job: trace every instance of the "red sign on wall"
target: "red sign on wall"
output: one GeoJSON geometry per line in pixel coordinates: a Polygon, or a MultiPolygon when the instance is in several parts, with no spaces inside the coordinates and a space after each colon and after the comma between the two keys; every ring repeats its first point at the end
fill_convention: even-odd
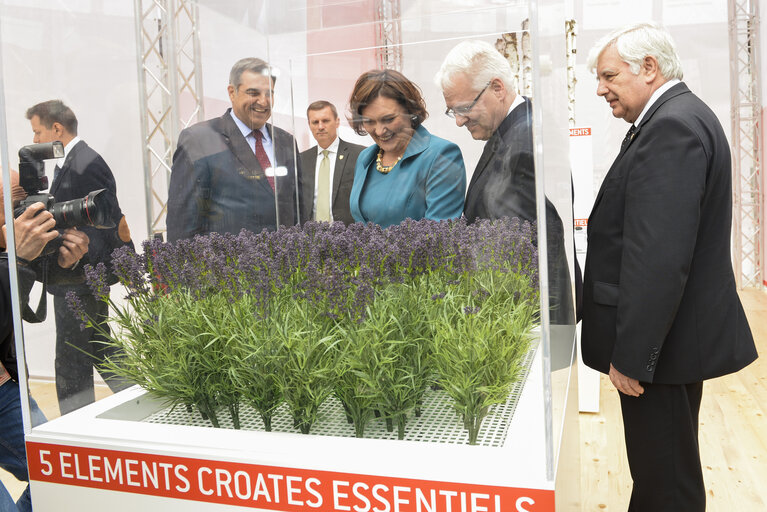
{"type": "Polygon", "coordinates": [[[314,510],[325,512],[538,512],[554,510],[554,490],[547,490],[489,486],[287,468],[232,462],[29,442],[27,446],[30,480],[221,504],[288,512],[314,510]]]}
{"type": "Polygon", "coordinates": [[[582,127],[580,128],[570,128],[569,131],[570,136],[590,136],[591,134],[591,127],[582,127]]]}

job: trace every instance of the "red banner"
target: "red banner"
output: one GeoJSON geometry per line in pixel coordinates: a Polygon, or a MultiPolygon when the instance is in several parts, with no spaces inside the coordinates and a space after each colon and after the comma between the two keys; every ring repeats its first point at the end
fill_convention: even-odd
{"type": "Polygon", "coordinates": [[[478,485],[319,471],[141,453],[28,442],[27,447],[30,480],[174,498],[287,512],[313,510],[325,512],[541,512],[554,510],[554,491],[478,485]]]}
{"type": "Polygon", "coordinates": [[[589,127],[585,127],[581,128],[570,128],[569,131],[570,136],[590,136],[591,134],[591,128],[589,127]]]}

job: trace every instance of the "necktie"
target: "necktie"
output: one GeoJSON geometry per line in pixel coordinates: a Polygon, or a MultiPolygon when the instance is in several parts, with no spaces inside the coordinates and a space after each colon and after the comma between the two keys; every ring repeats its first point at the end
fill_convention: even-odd
{"type": "Polygon", "coordinates": [[[54,175],[53,180],[55,181],[60,173],[61,171],[61,167],[58,165],[56,165],[54,169],[54,175]]]}
{"type": "Polygon", "coordinates": [[[621,144],[621,150],[624,150],[633,138],[636,128],[633,123],[627,132],[621,144]]]}
{"type": "MultiPolygon", "coordinates": [[[[268,156],[265,151],[262,141],[263,135],[259,130],[253,130],[253,134],[255,138],[255,155],[265,174],[272,166],[268,156]]],[[[274,182],[274,174],[272,168],[272,175],[266,175],[269,184],[274,192],[275,187],[274,182]]]]}
{"type": "Polygon", "coordinates": [[[317,191],[317,201],[315,215],[315,220],[320,221],[331,221],[330,210],[330,167],[328,155],[329,151],[325,149],[321,151],[323,157],[320,163],[318,176],[317,191]]]}

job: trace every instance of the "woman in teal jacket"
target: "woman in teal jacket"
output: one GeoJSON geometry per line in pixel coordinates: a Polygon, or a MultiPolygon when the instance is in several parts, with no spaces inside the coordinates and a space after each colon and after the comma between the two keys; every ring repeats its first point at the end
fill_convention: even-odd
{"type": "Polygon", "coordinates": [[[372,222],[384,227],[398,224],[406,218],[441,220],[457,218],[462,214],[466,183],[465,167],[460,149],[453,143],[430,134],[421,124],[428,115],[425,108],[425,103],[417,86],[401,74],[392,70],[365,72],[357,81],[350,98],[351,124],[358,134],[370,134],[375,143],[361,152],[356,163],[354,181],[350,198],[350,210],[356,222],[372,222]]]}

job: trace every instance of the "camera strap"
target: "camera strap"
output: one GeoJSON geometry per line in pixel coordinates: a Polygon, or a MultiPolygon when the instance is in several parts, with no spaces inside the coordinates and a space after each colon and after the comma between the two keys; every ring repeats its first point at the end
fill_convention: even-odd
{"type": "Polygon", "coordinates": [[[42,285],[42,289],[38,305],[35,311],[31,309],[27,302],[24,302],[22,309],[22,319],[29,323],[41,323],[46,320],[47,314],[47,292],[48,270],[48,261],[46,260],[41,264],[42,277],[41,281],[42,285]]]}

